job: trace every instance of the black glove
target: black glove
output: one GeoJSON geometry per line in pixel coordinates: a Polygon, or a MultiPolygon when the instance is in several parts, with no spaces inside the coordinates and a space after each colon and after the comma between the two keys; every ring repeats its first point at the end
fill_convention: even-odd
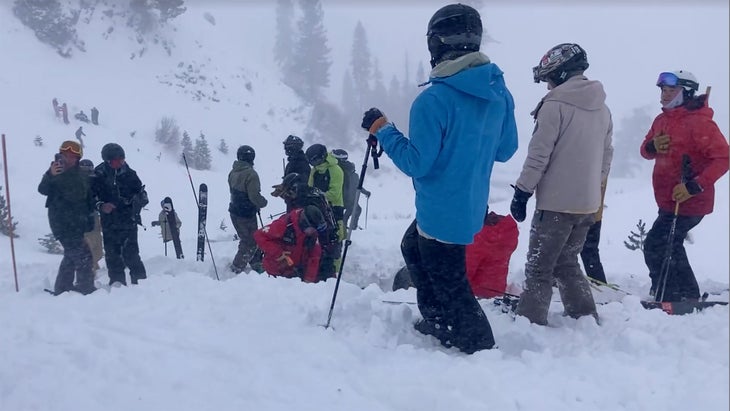
{"type": "Polygon", "coordinates": [[[514,185],[511,185],[515,191],[511,204],[510,211],[514,219],[518,222],[523,222],[526,217],[526,207],[528,199],[533,195],[523,191],[514,185]]]}
{"type": "Polygon", "coordinates": [[[368,145],[373,147],[376,148],[378,144],[378,139],[372,134],[370,134],[366,140],[368,145]]]}
{"type": "Polygon", "coordinates": [[[376,108],[371,108],[364,113],[362,122],[361,127],[367,131],[369,131],[375,121],[380,118],[385,116],[380,110],[376,108]]]}
{"type": "Polygon", "coordinates": [[[151,226],[159,226],[160,224],[160,222],[158,221],[152,221],[151,224],[151,226]]]}

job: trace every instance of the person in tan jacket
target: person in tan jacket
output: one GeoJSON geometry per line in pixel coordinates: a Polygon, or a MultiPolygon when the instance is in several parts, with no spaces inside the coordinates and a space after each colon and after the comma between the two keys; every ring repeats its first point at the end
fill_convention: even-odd
{"type": "Polygon", "coordinates": [[[548,82],[548,92],[533,113],[536,123],[522,171],[514,186],[515,191],[510,211],[517,222],[525,220],[527,200],[535,193],[536,205],[531,224],[529,247],[525,269],[525,286],[515,313],[527,317],[532,323],[546,325],[554,282],[558,287],[566,314],[574,318],[586,315],[597,317],[595,304],[588,281],[581,271],[577,257],[583,247],[587,232],[594,221],[594,214],[599,210],[601,201],[601,182],[607,178],[613,154],[611,113],[605,103],[606,95],[600,82],[587,79],[582,73],[589,67],[585,51],[578,44],[564,43],[549,50],[533,70],[535,82],[548,82]]]}

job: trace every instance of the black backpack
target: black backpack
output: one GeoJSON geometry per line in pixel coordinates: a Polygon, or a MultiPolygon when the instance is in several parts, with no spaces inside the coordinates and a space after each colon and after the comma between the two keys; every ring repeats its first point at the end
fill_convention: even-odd
{"type": "Polygon", "coordinates": [[[359,183],[359,177],[355,170],[355,167],[353,163],[346,160],[339,159],[338,164],[343,172],[343,200],[345,209],[351,211],[357,192],[357,186],[359,183]]]}
{"type": "Polygon", "coordinates": [[[326,227],[318,228],[321,243],[324,244],[334,243],[338,241],[338,226],[335,219],[333,210],[326,198],[324,192],[314,187],[303,185],[298,185],[299,191],[297,197],[297,205],[302,207],[313,206],[320,210],[325,220],[326,227]]]}

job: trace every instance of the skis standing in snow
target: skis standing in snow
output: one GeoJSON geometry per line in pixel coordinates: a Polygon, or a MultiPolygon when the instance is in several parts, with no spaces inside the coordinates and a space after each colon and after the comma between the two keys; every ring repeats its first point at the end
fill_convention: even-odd
{"type": "Polygon", "coordinates": [[[640,148],[642,157],[654,161],[652,181],[659,214],[648,233],[644,245],[644,257],[652,282],[650,293],[660,301],[698,300],[700,296],[699,287],[686,255],[684,244],[688,231],[699,224],[702,219],[713,211],[714,201],[714,183],[728,171],[728,142],[712,119],[713,111],[707,104],[707,95],[694,96],[700,85],[693,74],[685,70],[660,73],[656,84],[661,90],[662,113],[656,117],[640,148]],[[666,280],[660,279],[664,271],[666,280]],[[686,160],[683,166],[683,156],[686,160]]]}
{"type": "Polygon", "coordinates": [[[527,317],[532,323],[547,325],[547,316],[551,300],[553,283],[557,283],[567,315],[576,318],[588,315],[598,316],[588,280],[583,274],[577,259],[601,202],[601,182],[607,179],[613,154],[611,113],[605,103],[606,95],[600,82],[586,78],[583,73],[589,66],[586,53],[578,44],[564,43],[551,48],[533,69],[535,83],[547,82],[549,91],[533,112],[536,124],[522,171],[514,186],[515,191],[511,207],[512,216],[519,222],[525,221],[527,200],[536,192],[536,207],[531,224],[529,248],[525,270],[525,287],[516,310],[517,314],[527,317]]]}

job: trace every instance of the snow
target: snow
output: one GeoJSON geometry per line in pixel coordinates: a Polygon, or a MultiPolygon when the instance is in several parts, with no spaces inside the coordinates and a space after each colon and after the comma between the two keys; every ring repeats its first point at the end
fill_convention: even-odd
{"type": "MultiPolygon", "coordinates": [[[[371,191],[366,229],[354,231],[330,327],[324,329],[336,281],[316,284],[252,274],[233,275],[226,269],[237,249],[227,215],[228,190],[226,177],[237,145],[250,144],[257,149],[256,167],[270,205],[262,211],[263,218],[284,210],[283,202],[267,194],[281,176],[282,141],[289,133],[302,134],[308,117],[296,96],[276,78],[265,41],[246,43],[232,40],[260,36],[262,19],[274,20],[271,8],[226,8],[223,2],[193,4],[176,22],[175,49],[169,58],[160,47],[150,46],[142,58],[129,59],[140,47],[120,28],[106,41],[99,36],[109,23],[94,19],[84,30],[87,52],[65,60],[43,45],[12,16],[9,4],[0,7],[0,49],[17,58],[5,59],[0,77],[0,132],[6,134],[12,211],[20,237],[14,241],[20,292],[15,293],[9,240],[0,238],[0,410],[329,410],[727,410],[730,406],[728,307],[715,307],[688,316],[670,316],[658,310],[644,310],[638,301],[648,293],[649,279],[640,252],[626,249],[622,243],[641,217],[649,226],[657,213],[650,185],[650,163],[633,179],[610,178],[600,249],[609,280],[632,295],[596,291],[596,299],[617,300],[597,307],[601,320],[563,318],[561,304],[552,303],[548,328],[505,314],[490,301],[482,301],[499,348],[466,356],[414,331],[411,324],[421,316],[413,304],[385,304],[383,300],[415,300],[414,290],[389,292],[393,276],[403,263],[398,243],[414,215],[411,183],[383,156],[379,171],[369,165],[364,185],[371,191]],[[72,136],[79,124],[64,125],[53,118],[50,101],[54,97],[69,104],[69,115],[96,106],[100,111],[100,126],[84,125],[87,157],[97,163],[102,145],[113,140],[125,147],[128,161],[147,186],[151,201],[141,218],[147,224],[159,214],[159,200],[170,195],[181,218],[185,261],[165,256],[157,227],[139,231],[140,251],[150,277],[136,286],[100,290],[88,296],[67,293],[54,298],[41,290],[54,281],[60,256],[47,254],[36,240],[49,232],[43,198],[35,189],[59,144],[72,136]],[[212,171],[187,171],[153,141],[154,126],[165,115],[173,116],[194,140],[203,130],[214,154],[212,171]],[[202,63],[209,78],[215,78],[222,102],[196,101],[184,89],[162,85],[157,76],[171,76],[180,61],[202,63]],[[208,253],[204,263],[194,261],[196,209],[189,180],[209,186],[208,231],[219,278],[208,253]],[[223,137],[232,152],[226,156],[214,149],[223,137]],[[202,18],[206,11],[215,16],[215,27],[202,18]],[[44,147],[33,146],[35,135],[43,136],[44,147]],[[248,46],[257,59],[239,52],[248,46]],[[217,228],[223,220],[229,227],[225,232],[217,228]]],[[[641,8],[605,9],[606,21],[594,21],[597,34],[584,45],[597,60],[588,73],[606,82],[616,123],[633,108],[648,103],[658,112],[654,74],[676,64],[674,55],[655,51],[645,66],[625,68],[650,73],[624,83],[624,72],[611,72],[600,48],[612,49],[617,45],[598,36],[609,26],[626,27],[621,37],[645,36],[659,24],[692,13],[709,21],[683,33],[682,42],[718,43],[713,58],[692,53],[697,76],[714,84],[712,102],[721,131],[728,135],[727,8],[727,4],[687,9],[675,6],[644,15],[641,8]]],[[[486,51],[505,70],[520,113],[529,112],[545,90],[530,81],[528,69],[555,40],[513,31],[515,11],[496,9],[487,14],[501,43],[487,46],[486,51]],[[531,42],[529,51],[508,47],[531,42]]],[[[694,242],[686,248],[702,290],[721,292],[711,298],[728,301],[729,193],[727,175],[716,184],[715,211],[692,231],[694,242]]],[[[496,166],[490,208],[507,214],[511,193],[508,184],[516,179],[533,124],[520,114],[521,149],[515,160],[496,166]]],[[[529,222],[521,223],[520,244],[511,261],[509,283],[516,289],[523,279],[529,222]]],[[[404,36],[418,34],[412,49],[424,49],[422,29],[434,6],[413,14],[414,27],[404,26],[404,36]]],[[[359,170],[365,151],[349,151],[359,170]]],[[[525,28],[535,24],[537,13],[524,16],[525,28]]],[[[540,12],[544,18],[562,16],[558,9],[540,12]]],[[[342,38],[351,36],[353,24],[342,30],[342,38]]],[[[578,7],[570,13],[585,14],[592,10],[578,7]]],[[[106,283],[106,269],[101,269],[98,280],[106,283]]],[[[666,39],[656,38],[657,48],[665,47],[666,39]]]]}

